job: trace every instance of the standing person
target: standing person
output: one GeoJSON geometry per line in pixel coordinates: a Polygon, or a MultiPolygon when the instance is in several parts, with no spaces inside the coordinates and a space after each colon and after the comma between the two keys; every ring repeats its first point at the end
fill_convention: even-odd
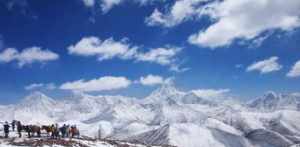
{"type": "Polygon", "coordinates": [[[75,127],[73,126],[71,126],[70,130],[71,138],[74,138],[75,132],[75,127]]]}
{"type": "Polygon", "coordinates": [[[79,131],[76,126],[77,125],[75,125],[71,127],[71,138],[74,138],[76,135],[79,139],[80,133],[79,135],[79,131]]]}
{"type": "Polygon", "coordinates": [[[11,124],[12,124],[12,131],[15,131],[16,120],[13,120],[11,124]]]}
{"type": "Polygon", "coordinates": [[[64,137],[65,139],[66,131],[66,124],[64,124],[60,129],[60,131],[63,139],[64,137]]]}
{"type": "Polygon", "coordinates": [[[70,131],[70,125],[66,125],[66,137],[69,137],[70,131]]]}
{"type": "Polygon", "coordinates": [[[56,122],[55,127],[55,137],[57,138],[61,137],[59,135],[59,126],[56,122]]]}
{"type": "Polygon", "coordinates": [[[50,128],[51,128],[51,138],[55,138],[55,127],[53,123],[50,128]]]}
{"type": "Polygon", "coordinates": [[[10,127],[7,121],[6,121],[3,127],[4,127],[5,138],[8,138],[9,132],[9,127],[10,127]]]}
{"type": "Polygon", "coordinates": [[[20,121],[17,121],[17,131],[20,139],[22,136],[22,132],[21,134],[22,129],[22,125],[20,121]]]}

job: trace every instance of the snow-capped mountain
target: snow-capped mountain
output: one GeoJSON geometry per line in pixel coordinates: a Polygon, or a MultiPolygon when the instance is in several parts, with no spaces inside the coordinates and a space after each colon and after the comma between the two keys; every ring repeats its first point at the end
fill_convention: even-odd
{"type": "Polygon", "coordinates": [[[159,88],[152,92],[150,95],[143,99],[143,102],[146,103],[159,103],[172,100],[179,101],[180,101],[185,94],[185,93],[178,90],[173,86],[169,84],[164,84],[159,88]]]}
{"type": "Polygon", "coordinates": [[[272,111],[280,109],[300,109],[300,95],[294,94],[277,94],[274,92],[267,92],[265,95],[259,98],[254,100],[249,103],[248,104],[249,107],[262,110],[266,110],[266,111],[270,110],[272,111]]]}
{"type": "Polygon", "coordinates": [[[217,103],[213,101],[203,98],[197,95],[195,92],[192,91],[186,94],[182,97],[182,103],[187,104],[197,104],[208,105],[213,106],[217,105],[217,103]]]}
{"type": "Polygon", "coordinates": [[[245,105],[235,101],[229,103],[225,101],[216,101],[199,96],[192,91],[188,92],[182,92],[170,85],[164,85],[143,99],[120,96],[111,96],[101,95],[95,96],[83,93],[75,93],[70,97],[63,99],[53,99],[40,92],[35,92],[26,97],[18,104],[6,106],[0,106],[0,121],[10,121],[14,119],[19,120],[26,124],[50,124],[54,123],[65,124],[76,124],[84,135],[92,137],[97,137],[101,131],[101,137],[125,140],[143,143],[153,145],[163,145],[167,144],[182,147],[246,147],[282,147],[282,145],[292,145],[300,142],[300,114],[297,108],[299,104],[299,95],[295,94],[277,94],[270,92],[259,98],[245,105]]]}
{"type": "Polygon", "coordinates": [[[16,108],[19,109],[26,109],[31,110],[37,112],[46,112],[51,111],[56,107],[57,103],[54,99],[51,98],[40,92],[36,91],[27,96],[20,102],[16,108]]]}
{"type": "Polygon", "coordinates": [[[235,147],[250,146],[250,144],[238,131],[233,128],[222,123],[221,122],[217,123],[217,120],[211,120],[211,126],[200,125],[193,123],[185,123],[167,124],[157,129],[129,138],[130,141],[139,140],[147,144],[153,144],[157,145],[172,144],[179,146],[196,147],[200,146],[207,147],[205,146],[211,147],[215,146],[222,147],[226,146],[235,147]]]}

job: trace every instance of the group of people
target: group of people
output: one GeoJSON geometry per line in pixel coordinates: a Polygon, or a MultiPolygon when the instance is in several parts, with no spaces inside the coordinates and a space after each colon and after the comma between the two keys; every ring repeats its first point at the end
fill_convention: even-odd
{"type": "Polygon", "coordinates": [[[76,125],[71,126],[69,125],[64,124],[62,127],[59,127],[58,124],[52,124],[51,126],[47,126],[43,125],[41,128],[41,130],[45,130],[47,133],[49,137],[51,135],[52,138],[58,138],[62,137],[63,138],[68,137],[72,137],[72,138],[77,136],[78,138],[80,134],[78,129],[77,129],[76,125]]]}
{"type": "Polygon", "coordinates": [[[41,133],[43,129],[46,133],[47,133],[48,137],[54,138],[58,138],[63,137],[61,138],[70,137],[79,137],[80,135],[79,131],[75,125],[72,126],[64,124],[63,126],[59,127],[59,125],[58,124],[46,125],[41,126],[35,125],[22,125],[20,121],[13,120],[10,125],[7,121],[3,124],[4,135],[6,139],[7,138],[9,137],[10,129],[10,127],[12,128],[11,130],[14,131],[15,131],[16,128],[19,137],[22,137],[22,133],[23,131],[27,133],[29,138],[35,135],[37,135],[37,137],[41,137],[41,133]]]}

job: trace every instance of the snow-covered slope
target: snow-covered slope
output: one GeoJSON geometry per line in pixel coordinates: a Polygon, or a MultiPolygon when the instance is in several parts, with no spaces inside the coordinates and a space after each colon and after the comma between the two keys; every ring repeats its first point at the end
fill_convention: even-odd
{"type": "Polygon", "coordinates": [[[277,94],[274,92],[268,92],[263,96],[248,103],[248,106],[252,108],[260,110],[271,111],[281,109],[289,109],[300,110],[300,95],[296,94],[277,94]]]}
{"type": "Polygon", "coordinates": [[[167,144],[183,147],[212,147],[216,146],[221,147],[269,147],[295,144],[300,142],[300,115],[299,111],[300,94],[277,94],[270,92],[259,98],[246,104],[246,105],[234,100],[227,101],[207,99],[197,95],[193,91],[187,92],[180,91],[169,85],[164,85],[143,99],[120,96],[111,96],[101,95],[95,96],[83,93],[75,93],[70,97],[62,99],[53,99],[40,92],[35,92],[26,97],[19,104],[4,106],[0,106],[0,122],[16,119],[28,124],[50,124],[54,123],[65,124],[75,124],[79,127],[81,134],[92,137],[96,137],[100,134],[102,138],[107,138],[127,140],[148,144],[162,145],[167,144]]]}
{"type": "Polygon", "coordinates": [[[217,121],[218,120],[209,119],[207,125],[201,125],[193,123],[184,123],[168,124],[161,127],[157,129],[135,136],[130,137],[129,140],[134,141],[140,141],[147,144],[157,144],[155,145],[173,144],[182,147],[223,147],[227,146],[234,147],[251,146],[247,139],[242,136],[240,132],[239,132],[233,128],[222,123],[217,121]]]}
{"type": "Polygon", "coordinates": [[[11,119],[23,120],[23,122],[28,123],[38,124],[39,123],[55,122],[54,118],[52,117],[55,116],[55,111],[59,111],[64,107],[61,107],[61,104],[57,102],[56,101],[40,92],[34,92],[27,96],[18,104],[14,107],[13,114],[11,119]]]}
{"type": "MultiPolygon", "coordinates": [[[[88,138],[86,137],[76,138],[68,139],[70,138],[51,139],[51,138],[44,135],[43,133],[41,137],[38,137],[28,138],[25,136],[19,138],[17,133],[16,132],[12,132],[10,133],[10,137],[11,138],[7,139],[0,138],[0,147],[21,147],[19,146],[26,147],[146,147],[146,145],[136,143],[132,143],[124,141],[113,140],[97,139],[88,138]]],[[[155,147],[159,147],[161,146],[157,146],[155,147]]]]}
{"type": "Polygon", "coordinates": [[[217,104],[216,102],[203,98],[197,95],[195,92],[192,91],[188,93],[183,96],[181,100],[183,102],[181,103],[188,104],[198,104],[205,105],[216,106],[217,104]]]}

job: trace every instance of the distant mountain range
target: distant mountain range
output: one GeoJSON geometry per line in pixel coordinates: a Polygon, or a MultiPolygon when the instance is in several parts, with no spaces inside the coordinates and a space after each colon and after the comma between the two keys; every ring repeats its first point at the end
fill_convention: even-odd
{"type": "Polygon", "coordinates": [[[101,132],[101,137],[133,141],[151,145],[162,145],[167,144],[182,147],[279,147],[290,146],[294,144],[300,143],[300,94],[277,94],[273,92],[269,92],[262,96],[248,103],[242,103],[231,99],[221,98],[205,98],[198,95],[194,91],[186,92],[178,91],[175,87],[168,85],[164,85],[143,99],[120,96],[107,96],[103,95],[95,96],[83,93],[77,93],[68,98],[59,100],[55,100],[40,92],[34,92],[23,99],[19,104],[0,106],[0,121],[9,121],[16,119],[28,124],[50,124],[54,123],[65,124],[76,124],[84,135],[95,137],[101,132]]]}

